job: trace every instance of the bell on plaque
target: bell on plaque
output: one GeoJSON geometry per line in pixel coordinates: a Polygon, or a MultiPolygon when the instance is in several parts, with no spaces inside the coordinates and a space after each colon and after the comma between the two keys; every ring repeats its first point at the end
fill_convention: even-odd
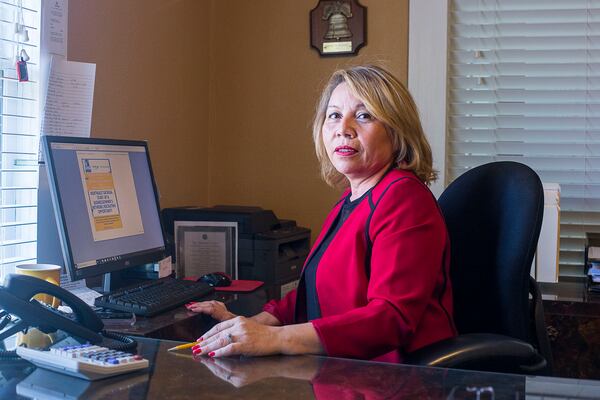
{"type": "Polygon", "coordinates": [[[341,1],[330,2],[327,6],[325,6],[322,19],[330,21],[329,22],[328,30],[324,37],[325,40],[338,40],[353,37],[348,25],[348,18],[352,17],[351,7],[348,3],[341,1]]]}

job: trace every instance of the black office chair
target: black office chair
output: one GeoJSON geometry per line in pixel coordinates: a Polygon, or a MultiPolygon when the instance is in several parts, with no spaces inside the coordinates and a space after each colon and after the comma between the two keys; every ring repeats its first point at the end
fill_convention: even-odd
{"type": "Polygon", "coordinates": [[[538,175],[530,168],[517,162],[494,162],[471,169],[448,186],[438,200],[445,218],[451,242],[451,273],[454,301],[454,316],[459,336],[433,344],[408,355],[407,363],[440,367],[515,373],[550,375],[552,370],[552,356],[543,318],[541,295],[534,279],[530,277],[530,270],[542,223],[544,200],[543,188],[538,175]]]}

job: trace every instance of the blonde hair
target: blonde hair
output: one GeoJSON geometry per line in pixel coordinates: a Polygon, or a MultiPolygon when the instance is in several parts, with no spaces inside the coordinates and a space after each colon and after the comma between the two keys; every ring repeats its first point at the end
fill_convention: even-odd
{"type": "Polygon", "coordinates": [[[393,163],[393,168],[412,171],[424,184],[429,184],[436,179],[437,173],[432,166],[432,157],[431,148],[425,136],[420,122],[417,108],[412,97],[404,85],[390,73],[381,67],[372,65],[350,67],[335,71],[330,78],[321,95],[313,121],[313,137],[317,157],[320,163],[321,174],[326,183],[334,187],[343,188],[348,186],[348,182],[345,176],[338,172],[332,164],[326,151],[322,136],[322,129],[326,116],[326,110],[333,91],[340,83],[346,83],[354,96],[362,101],[368,112],[384,124],[391,140],[395,159],[393,163]]]}

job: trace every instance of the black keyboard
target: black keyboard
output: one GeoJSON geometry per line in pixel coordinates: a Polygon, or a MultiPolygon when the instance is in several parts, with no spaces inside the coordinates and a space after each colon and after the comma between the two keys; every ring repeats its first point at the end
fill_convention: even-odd
{"type": "Polygon", "coordinates": [[[143,316],[151,316],[179,306],[193,300],[198,300],[212,293],[214,289],[206,283],[184,280],[179,280],[169,277],[147,281],[139,284],[123,288],[102,296],[95,299],[95,306],[129,312],[143,316]]]}

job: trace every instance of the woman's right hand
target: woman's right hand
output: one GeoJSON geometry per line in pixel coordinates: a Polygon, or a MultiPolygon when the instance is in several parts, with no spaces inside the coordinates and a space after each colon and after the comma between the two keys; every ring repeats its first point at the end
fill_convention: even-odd
{"type": "Polygon", "coordinates": [[[192,302],[185,305],[188,310],[193,312],[206,314],[218,321],[223,321],[231,319],[237,316],[236,315],[228,311],[224,303],[219,301],[211,300],[213,301],[196,302],[192,302]]]}

